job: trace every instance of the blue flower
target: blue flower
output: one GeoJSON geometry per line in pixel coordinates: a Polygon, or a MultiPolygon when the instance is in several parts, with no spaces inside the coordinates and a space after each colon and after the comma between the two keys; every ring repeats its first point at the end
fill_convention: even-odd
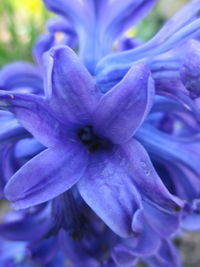
{"type": "MultiPolygon", "coordinates": [[[[97,62],[104,56],[112,52],[114,41],[122,35],[125,31],[131,27],[144,17],[152,8],[155,4],[157,0],[147,0],[149,1],[142,0],[138,1],[128,0],[123,1],[119,0],[112,1],[106,0],[98,1],[94,0],[88,1],[79,1],[61,0],[57,1],[51,0],[43,0],[43,1],[48,9],[60,15],[68,20],[73,26],[72,26],[77,34],[78,38],[78,50],[79,56],[84,64],[93,75],[94,73],[97,62]]],[[[58,28],[62,31],[62,27],[58,28]]]]}
{"type": "Polygon", "coordinates": [[[137,64],[138,62],[149,63],[153,61],[155,56],[159,55],[173,49],[179,45],[183,43],[189,39],[198,36],[200,29],[200,17],[199,19],[200,1],[198,0],[192,0],[179,11],[174,17],[167,21],[157,34],[147,42],[140,46],[130,50],[118,53],[113,53],[109,55],[104,57],[98,64],[95,73],[97,77],[97,84],[104,92],[108,90],[121,79],[130,68],[133,64],[137,64]]]}
{"type": "MultiPolygon", "coordinates": [[[[65,47],[52,48],[47,57],[48,65],[46,80],[46,97],[12,92],[12,97],[6,92],[1,91],[1,107],[9,110],[14,113],[22,125],[39,141],[47,148],[22,167],[9,181],[5,190],[6,197],[18,208],[26,208],[49,200],[63,193],[76,184],[80,194],[85,201],[108,226],[120,236],[125,237],[136,235],[145,240],[145,234],[154,241],[151,245],[151,249],[158,245],[161,236],[168,236],[178,228],[180,216],[180,210],[183,205],[182,201],[170,194],[155,171],[148,155],[143,147],[137,140],[132,138],[134,134],[140,127],[149,112],[154,99],[154,85],[148,68],[144,65],[134,66],[127,74],[122,81],[106,94],[102,95],[95,86],[95,81],[81,64],[73,51],[65,47]],[[163,222],[169,226],[163,228],[163,222]]],[[[135,248],[142,251],[142,247],[137,244],[135,248]]]]}

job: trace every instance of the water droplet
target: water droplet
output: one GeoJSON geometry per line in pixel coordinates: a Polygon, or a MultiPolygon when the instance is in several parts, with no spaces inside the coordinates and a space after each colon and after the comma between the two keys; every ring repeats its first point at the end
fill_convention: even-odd
{"type": "Polygon", "coordinates": [[[143,161],[141,161],[141,166],[146,176],[149,176],[150,174],[150,169],[147,164],[143,161]]]}

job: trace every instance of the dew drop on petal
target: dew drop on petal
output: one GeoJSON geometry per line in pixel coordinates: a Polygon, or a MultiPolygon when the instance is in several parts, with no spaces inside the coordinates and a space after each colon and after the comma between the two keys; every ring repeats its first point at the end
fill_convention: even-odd
{"type": "Polygon", "coordinates": [[[149,176],[150,174],[150,169],[147,164],[143,161],[140,162],[140,163],[143,170],[146,176],[149,176]]]}

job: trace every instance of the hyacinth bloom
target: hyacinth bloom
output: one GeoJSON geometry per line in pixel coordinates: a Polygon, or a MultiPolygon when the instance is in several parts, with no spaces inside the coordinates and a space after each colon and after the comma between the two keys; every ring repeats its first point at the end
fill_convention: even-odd
{"type": "Polygon", "coordinates": [[[133,267],[141,260],[151,267],[180,267],[180,260],[172,240],[180,230],[200,230],[199,202],[200,188],[199,104],[200,44],[199,40],[200,22],[200,0],[192,0],[170,20],[166,22],[159,32],[149,41],[141,42],[135,38],[127,39],[122,35],[147,14],[157,1],[133,0],[42,0],[47,8],[59,16],[48,21],[46,28],[48,32],[40,37],[34,46],[33,54],[38,67],[26,62],[19,62],[5,66],[0,73],[0,198],[7,199],[17,210],[6,214],[0,226],[0,265],[27,267],[39,266],[44,267],[103,267],[133,267]]]}
{"type": "Polygon", "coordinates": [[[154,98],[154,85],[148,68],[143,65],[136,66],[129,71],[122,81],[106,94],[102,96],[95,86],[95,81],[80,62],[74,52],[69,48],[63,46],[52,49],[47,57],[46,94],[45,98],[35,95],[1,91],[1,108],[6,109],[14,113],[22,125],[39,141],[48,148],[22,166],[9,181],[5,189],[6,197],[18,208],[26,208],[49,200],[66,191],[76,184],[81,196],[85,201],[104,221],[114,232],[123,237],[131,236],[137,233],[148,234],[155,242],[150,244],[151,250],[159,245],[159,235],[167,236],[175,231],[179,223],[179,212],[183,204],[180,200],[170,194],[161,181],[154,168],[147,153],[141,144],[132,137],[141,125],[151,108],[154,98]],[[163,228],[163,223],[167,223],[168,227],[163,228]]]}
{"type": "MultiPolygon", "coordinates": [[[[71,27],[76,33],[78,37],[78,50],[79,56],[84,64],[92,74],[94,73],[97,62],[104,56],[112,52],[114,41],[127,30],[132,27],[146,15],[152,8],[155,4],[157,0],[147,0],[149,1],[141,0],[123,0],[125,1],[117,0],[94,0],[82,1],[76,0],[72,1],[68,0],[43,0],[44,3],[49,10],[63,17],[68,20],[59,25],[59,31],[63,31],[63,27],[64,25],[68,26],[70,21],[71,27]]],[[[69,34],[69,26],[67,31],[69,34]]]]}
{"type": "Polygon", "coordinates": [[[113,53],[104,57],[98,64],[96,70],[97,82],[98,86],[102,88],[103,91],[107,91],[123,77],[133,64],[137,64],[138,62],[149,63],[150,61],[154,61],[154,57],[175,48],[189,39],[198,36],[200,31],[200,20],[199,16],[200,6],[200,0],[193,0],[188,2],[185,6],[163,25],[163,27],[149,40],[143,44],[135,48],[131,49],[127,51],[117,53],[113,53]]]}

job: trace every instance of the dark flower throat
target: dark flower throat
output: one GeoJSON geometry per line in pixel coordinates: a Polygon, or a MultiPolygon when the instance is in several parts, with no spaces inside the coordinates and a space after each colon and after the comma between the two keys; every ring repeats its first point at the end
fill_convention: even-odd
{"type": "Polygon", "coordinates": [[[83,128],[79,129],[77,133],[78,137],[83,144],[88,147],[88,151],[90,152],[94,152],[102,148],[108,148],[110,145],[109,141],[105,139],[99,137],[94,133],[93,128],[93,127],[89,125],[83,128]]]}

